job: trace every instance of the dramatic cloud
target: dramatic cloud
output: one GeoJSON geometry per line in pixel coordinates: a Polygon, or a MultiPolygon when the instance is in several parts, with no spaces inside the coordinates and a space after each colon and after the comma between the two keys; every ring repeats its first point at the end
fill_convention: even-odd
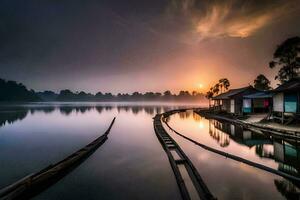
{"type": "Polygon", "coordinates": [[[237,0],[219,1],[208,1],[186,0],[172,0],[168,9],[168,14],[173,14],[176,16],[181,15],[181,17],[185,17],[191,26],[191,31],[197,34],[200,39],[215,37],[237,37],[244,38],[252,35],[257,31],[286,15],[289,15],[293,12],[299,10],[299,5],[300,1],[279,0],[267,1],[241,1],[237,0]]]}

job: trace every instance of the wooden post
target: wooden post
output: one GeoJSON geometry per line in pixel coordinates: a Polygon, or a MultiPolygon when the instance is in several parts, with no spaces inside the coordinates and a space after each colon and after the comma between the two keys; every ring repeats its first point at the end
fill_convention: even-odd
{"type": "Polygon", "coordinates": [[[284,118],[285,106],[285,96],[283,91],[282,95],[283,93],[283,109],[281,121],[283,125],[284,122],[284,118]]]}

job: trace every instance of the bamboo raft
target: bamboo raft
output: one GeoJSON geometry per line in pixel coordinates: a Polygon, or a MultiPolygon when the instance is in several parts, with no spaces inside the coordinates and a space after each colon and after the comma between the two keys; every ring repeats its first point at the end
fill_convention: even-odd
{"type": "Polygon", "coordinates": [[[215,199],[207,187],[200,175],[195,168],[192,163],[179,146],[170,136],[165,130],[162,125],[161,119],[163,115],[159,114],[154,117],[154,126],[155,132],[160,142],[168,157],[178,185],[180,190],[181,195],[184,200],[197,199],[208,200],[215,199]],[[192,185],[191,187],[187,187],[186,179],[185,181],[182,173],[184,169],[185,169],[191,181],[192,185]]]}
{"type": "MultiPolygon", "coordinates": [[[[298,177],[293,176],[284,172],[274,169],[258,163],[236,156],[232,154],[227,153],[223,151],[219,150],[213,148],[198,142],[180,133],[175,130],[164,120],[164,122],[171,131],[183,138],[197,145],[204,149],[217,154],[236,161],[241,162],[250,166],[263,170],[276,175],[280,176],[289,180],[295,182],[299,184],[300,182],[300,178],[298,177]]],[[[170,116],[171,115],[177,112],[183,112],[181,111],[175,111],[164,113],[164,117],[170,116]]]]}
{"type": "Polygon", "coordinates": [[[0,200],[24,199],[28,199],[36,195],[55,183],[66,175],[81,163],[108,139],[108,135],[115,121],[115,117],[110,124],[109,128],[107,129],[105,133],[86,146],[72,154],[66,158],[53,165],[49,165],[49,166],[34,174],[31,174],[4,188],[0,190],[0,200]]]}

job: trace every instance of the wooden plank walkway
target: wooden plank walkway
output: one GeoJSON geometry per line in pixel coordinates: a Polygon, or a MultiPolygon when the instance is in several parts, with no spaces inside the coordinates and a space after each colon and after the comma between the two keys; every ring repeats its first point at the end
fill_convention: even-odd
{"type": "Polygon", "coordinates": [[[28,199],[36,195],[55,183],[70,172],[77,166],[81,163],[108,139],[108,135],[116,119],[114,118],[105,133],[89,144],[83,148],[77,151],[66,158],[55,164],[49,166],[38,172],[34,174],[29,175],[14,183],[0,190],[0,200],[26,199],[28,199]]]}
{"type": "Polygon", "coordinates": [[[157,136],[160,142],[168,157],[176,179],[178,185],[183,199],[186,200],[193,199],[197,199],[206,200],[215,199],[207,187],[200,175],[195,168],[192,163],[180,147],[170,136],[165,130],[162,125],[162,116],[163,115],[159,114],[154,117],[154,129],[157,136]]]}

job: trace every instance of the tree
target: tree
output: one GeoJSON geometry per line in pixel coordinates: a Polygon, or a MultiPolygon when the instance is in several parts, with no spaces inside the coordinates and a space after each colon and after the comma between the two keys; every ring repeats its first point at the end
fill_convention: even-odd
{"type": "Polygon", "coordinates": [[[26,102],[33,101],[39,101],[41,100],[35,92],[36,91],[30,90],[28,90],[23,84],[15,82],[16,81],[8,81],[1,79],[0,80],[0,101],[28,101],[26,102]]]}
{"type": "Polygon", "coordinates": [[[171,96],[173,94],[168,90],[164,92],[164,96],[171,96]]]}
{"type": "Polygon", "coordinates": [[[213,88],[212,90],[214,94],[219,94],[220,90],[220,85],[218,82],[213,88]]]}
{"type": "Polygon", "coordinates": [[[276,68],[274,67],[279,66],[280,68],[277,75],[274,79],[279,79],[281,83],[283,83],[292,79],[300,76],[300,56],[299,58],[300,50],[300,37],[293,37],[286,40],[281,44],[279,45],[273,55],[273,60],[269,63],[269,67],[272,68],[276,68]]]}
{"type": "Polygon", "coordinates": [[[155,96],[159,97],[163,95],[159,92],[155,92],[155,94],[154,92],[155,96]]]}
{"type": "Polygon", "coordinates": [[[254,81],[254,88],[258,90],[267,90],[271,89],[270,85],[270,81],[262,74],[258,75],[254,81]]]}
{"type": "Polygon", "coordinates": [[[227,78],[223,78],[222,81],[222,85],[223,83],[224,90],[228,90],[229,86],[230,88],[230,83],[228,79],[227,78]]]}
{"type": "Polygon", "coordinates": [[[212,98],[214,94],[212,90],[212,88],[209,88],[211,89],[207,92],[205,97],[209,100],[209,108],[211,105],[211,98],[212,98]]]}
{"type": "Polygon", "coordinates": [[[218,85],[219,83],[220,92],[222,93],[229,89],[230,84],[229,80],[227,78],[223,78],[221,80],[220,78],[218,85]],[[224,91],[223,89],[224,87],[224,91]]]}
{"type": "Polygon", "coordinates": [[[70,90],[68,89],[64,89],[66,90],[61,90],[57,98],[58,101],[72,101],[76,100],[76,94],[74,93],[70,90]]]}
{"type": "Polygon", "coordinates": [[[59,94],[54,93],[56,92],[50,91],[44,91],[42,92],[38,92],[36,93],[41,100],[46,101],[55,101],[58,95],[59,94]]]}

